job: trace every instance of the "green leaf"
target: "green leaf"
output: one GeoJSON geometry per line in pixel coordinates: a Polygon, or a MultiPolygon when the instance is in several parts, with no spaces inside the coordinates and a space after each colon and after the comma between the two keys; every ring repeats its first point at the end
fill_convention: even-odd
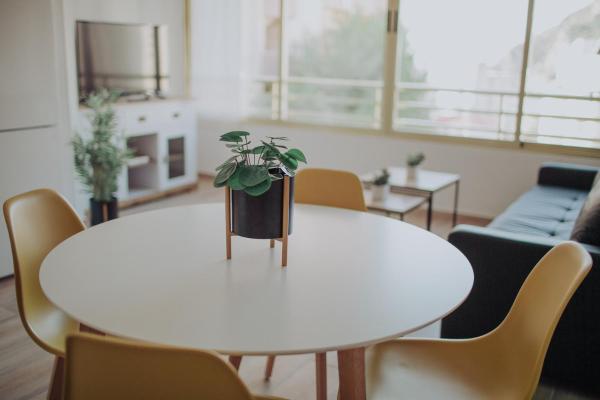
{"type": "Polygon", "coordinates": [[[248,187],[247,187],[243,190],[248,194],[252,196],[259,196],[263,194],[269,190],[272,184],[271,180],[267,175],[267,179],[254,186],[248,187]]]}
{"type": "Polygon", "coordinates": [[[237,143],[242,142],[242,137],[250,135],[248,134],[250,133],[243,131],[231,131],[220,136],[220,141],[230,142],[234,142],[237,143]]]}
{"type": "Polygon", "coordinates": [[[230,176],[235,172],[237,165],[238,164],[229,164],[220,170],[216,177],[215,176],[214,183],[215,187],[220,187],[217,185],[220,185],[226,183],[230,176]]]}
{"type": "Polygon", "coordinates": [[[307,163],[306,157],[305,156],[302,151],[296,148],[293,148],[284,153],[298,161],[305,163],[307,163]]]}
{"type": "Polygon", "coordinates": [[[217,171],[221,169],[227,165],[233,162],[238,157],[236,156],[232,156],[225,161],[215,169],[217,171]]]}
{"type": "Polygon", "coordinates": [[[241,183],[239,179],[240,172],[241,172],[243,168],[237,168],[236,170],[227,181],[227,185],[233,190],[241,190],[245,189],[246,186],[241,183]]]}
{"type": "Polygon", "coordinates": [[[266,179],[268,179],[268,173],[267,169],[263,166],[245,166],[241,168],[239,179],[241,183],[247,187],[251,187],[257,185],[262,182],[266,179]]]}
{"type": "Polygon", "coordinates": [[[290,140],[286,137],[274,137],[268,136],[266,137],[272,140],[278,140],[285,141],[290,140]]]}
{"type": "Polygon", "coordinates": [[[261,141],[267,148],[267,153],[270,155],[277,155],[281,154],[281,153],[277,147],[272,144],[262,141],[261,141]]]}
{"type": "Polygon", "coordinates": [[[293,171],[298,168],[298,161],[294,158],[286,154],[281,154],[279,158],[280,160],[287,169],[293,171]]]}
{"type": "Polygon", "coordinates": [[[229,142],[236,142],[234,143],[242,142],[242,141],[241,137],[225,134],[220,136],[220,141],[229,142]]]}
{"type": "Polygon", "coordinates": [[[241,137],[245,136],[249,136],[250,134],[249,132],[245,131],[231,131],[225,134],[227,135],[236,136],[241,138],[241,137]]]}
{"type": "Polygon", "coordinates": [[[264,145],[260,145],[256,147],[252,149],[251,150],[252,154],[262,154],[266,148],[264,145]]]}

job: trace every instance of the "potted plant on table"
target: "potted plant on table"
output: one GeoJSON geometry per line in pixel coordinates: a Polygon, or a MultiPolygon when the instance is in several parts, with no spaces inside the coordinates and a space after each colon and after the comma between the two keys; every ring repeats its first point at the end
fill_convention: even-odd
{"type": "Polygon", "coordinates": [[[119,98],[119,93],[102,90],[98,92],[90,94],[86,101],[86,105],[92,110],[90,117],[92,135],[90,139],[86,140],[80,134],[76,134],[72,141],[74,152],[74,164],[76,172],[87,191],[91,194],[90,203],[91,225],[95,225],[118,217],[118,201],[114,194],[118,188],[117,182],[118,176],[131,154],[124,144],[119,143],[120,138],[116,135],[116,116],[111,106],[119,98]]]}
{"type": "Polygon", "coordinates": [[[408,155],[407,160],[407,169],[406,167],[407,175],[407,180],[412,181],[416,180],[418,170],[418,166],[425,160],[425,155],[421,151],[417,153],[413,153],[408,155]]]}
{"type": "Polygon", "coordinates": [[[390,175],[388,170],[385,168],[377,172],[372,182],[372,201],[384,201],[387,197],[390,190],[389,185],[389,181],[390,175]]]}
{"type": "Polygon", "coordinates": [[[214,187],[228,186],[231,190],[231,228],[234,233],[244,237],[260,239],[271,239],[280,238],[282,233],[283,189],[283,179],[286,175],[290,177],[289,217],[288,232],[292,231],[293,189],[293,177],[300,162],[306,163],[306,158],[301,150],[294,148],[289,149],[283,143],[288,139],[284,137],[268,137],[252,148],[248,132],[242,131],[235,131],[222,134],[220,138],[234,154],[217,168],[218,173],[214,180],[214,187]]]}

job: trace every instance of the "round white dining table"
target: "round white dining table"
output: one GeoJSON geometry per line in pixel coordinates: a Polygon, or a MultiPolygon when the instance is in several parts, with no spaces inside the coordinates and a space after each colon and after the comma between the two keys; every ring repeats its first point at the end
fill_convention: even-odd
{"type": "Polygon", "coordinates": [[[364,350],[366,346],[402,336],[442,318],[461,304],[471,290],[473,279],[472,268],[463,254],[445,240],[418,227],[389,218],[362,212],[327,207],[295,204],[292,232],[289,238],[288,267],[280,266],[280,245],[270,249],[269,241],[232,237],[232,260],[226,260],[225,237],[225,208],[223,204],[201,204],[163,209],[132,215],[95,226],[69,238],[49,253],[41,265],[40,280],[44,292],[55,305],[86,326],[113,335],[161,344],[213,350],[226,355],[278,355],[338,351],[341,399],[365,399],[364,350]]]}

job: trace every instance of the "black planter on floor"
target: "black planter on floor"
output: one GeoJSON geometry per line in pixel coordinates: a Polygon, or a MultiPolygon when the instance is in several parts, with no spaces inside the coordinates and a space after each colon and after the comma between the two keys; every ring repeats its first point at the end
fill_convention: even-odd
{"type": "MultiPolygon", "coordinates": [[[[232,190],[231,200],[232,230],[235,234],[244,237],[258,239],[274,239],[282,237],[282,224],[284,187],[283,178],[272,182],[271,188],[263,194],[255,197],[248,194],[241,190],[232,190]]],[[[292,233],[293,206],[294,200],[294,178],[290,177],[290,184],[289,211],[289,225],[288,234],[292,233]]]]}
{"type": "Polygon", "coordinates": [[[106,202],[100,202],[90,198],[91,226],[95,225],[114,219],[118,217],[118,199],[113,197],[112,201],[106,202]]]}

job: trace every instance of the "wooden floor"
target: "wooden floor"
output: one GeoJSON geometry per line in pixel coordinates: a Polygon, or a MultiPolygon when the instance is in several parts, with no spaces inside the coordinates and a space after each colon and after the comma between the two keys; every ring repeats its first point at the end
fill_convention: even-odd
{"type": "MultiPolygon", "coordinates": [[[[52,357],[35,345],[28,337],[20,322],[15,297],[14,281],[11,277],[0,281],[0,400],[29,400],[46,398],[46,393],[53,361],[52,357]]],[[[254,393],[274,394],[291,399],[315,399],[315,380],[314,359],[312,355],[278,357],[275,366],[273,375],[270,381],[264,381],[263,374],[266,357],[245,357],[239,373],[254,393]]],[[[223,195],[222,190],[215,190],[207,180],[201,180],[198,190],[185,194],[171,197],[125,210],[121,215],[125,215],[158,208],[192,203],[222,201],[223,195]]],[[[586,399],[554,388],[541,386],[534,399],[567,400],[586,399]]],[[[336,355],[331,352],[328,356],[328,399],[335,399],[338,385],[336,355]]],[[[436,213],[433,220],[433,232],[445,238],[451,228],[451,215],[436,213]]],[[[406,218],[407,222],[423,226],[425,222],[425,211],[418,210],[406,218]]],[[[461,216],[458,222],[480,225],[485,225],[488,221],[483,219],[461,216]]]]}

